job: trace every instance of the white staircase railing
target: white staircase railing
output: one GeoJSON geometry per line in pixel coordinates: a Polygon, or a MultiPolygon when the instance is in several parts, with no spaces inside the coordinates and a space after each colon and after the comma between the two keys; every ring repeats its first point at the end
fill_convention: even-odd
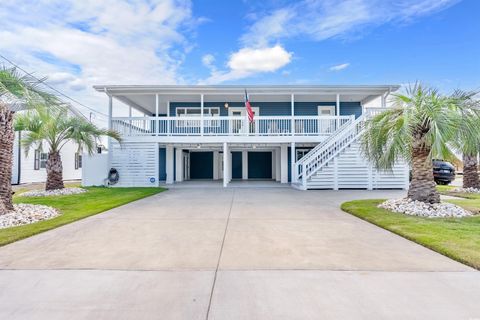
{"type": "Polygon", "coordinates": [[[358,118],[347,123],[334,134],[314,148],[296,163],[296,167],[297,181],[301,181],[304,188],[306,188],[308,179],[341,152],[354,141],[355,141],[363,129],[365,119],[365,115],[363,115],[358,118]]]}

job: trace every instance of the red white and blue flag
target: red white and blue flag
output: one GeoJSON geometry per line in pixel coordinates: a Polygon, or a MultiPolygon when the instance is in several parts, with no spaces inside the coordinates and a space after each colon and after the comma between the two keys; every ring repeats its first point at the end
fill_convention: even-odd
{"type": "Polygon", "coordinates": [[[245,106],[249,121],[249,122],[253,122],[254,120],[254,113],[249,100],[249,97],[246,90],[245,91],[245,106]]]}

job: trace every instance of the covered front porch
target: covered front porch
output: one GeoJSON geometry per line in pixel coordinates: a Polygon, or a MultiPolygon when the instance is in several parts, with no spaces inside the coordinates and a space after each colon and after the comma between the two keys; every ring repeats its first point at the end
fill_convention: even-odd
{"type": "MultiPolygon", "coordinates": [[[[315,144],[301,143],[261,144],[245,144],[224,142],[215,144],[168,144],[159,146],[159,181],[163,181],[167,184],[176,184],[188,181],[194,181],[198,183],[215,181],[225,187],[230,185],[240,187],[248,183],[260,186],[268,182],[276,182],[284,185],[292,181],[292,160],[296,161],[312,148],[315,144]]],[[[207,186],[214,186],[210,182],[207,186]]]]}

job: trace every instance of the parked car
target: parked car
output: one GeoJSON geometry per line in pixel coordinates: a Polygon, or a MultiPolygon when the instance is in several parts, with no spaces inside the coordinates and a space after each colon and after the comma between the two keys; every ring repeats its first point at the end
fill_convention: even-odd
{"type": "MultiPolygon", "coordinates": [[[[450,184],[455,178],[455,170],[454,166],[450,163],[446,161],[440,160],[436,160],[436,159],[432,161],[433,167],[433,173],[434,179],[437,184],[446,185],[450,184]]],[[[409,175],[409,179],[411,182],[412,178],[412,173],[410,169],[409,175]]]]}
{"type": "Polygon", "coordinates": [[[446,185],[450,184],[455,178],[455,170],[454,166],[450,163],[446,161],[440,160],[433,160],[433,171],[434,179],[437,184],[446,185]]]}

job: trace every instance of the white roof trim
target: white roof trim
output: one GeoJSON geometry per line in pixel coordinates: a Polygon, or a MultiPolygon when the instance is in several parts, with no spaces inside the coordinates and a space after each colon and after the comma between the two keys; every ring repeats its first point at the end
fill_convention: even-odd
{"type": "Polygon", "coordinates": [[[398,85],[265,85],[173,85],[96,85],[92,87],[97,91],[113,95],[118,94],[134,93],[153,94],[157,93],[182,94],[237,94],[246,90],[253,94],[304,94],[323,93],[327,94],[346,93],[352,94],[357,92],[363,94],[370,92],[377,94],[396,91],[401,87],[398,85]]]}

